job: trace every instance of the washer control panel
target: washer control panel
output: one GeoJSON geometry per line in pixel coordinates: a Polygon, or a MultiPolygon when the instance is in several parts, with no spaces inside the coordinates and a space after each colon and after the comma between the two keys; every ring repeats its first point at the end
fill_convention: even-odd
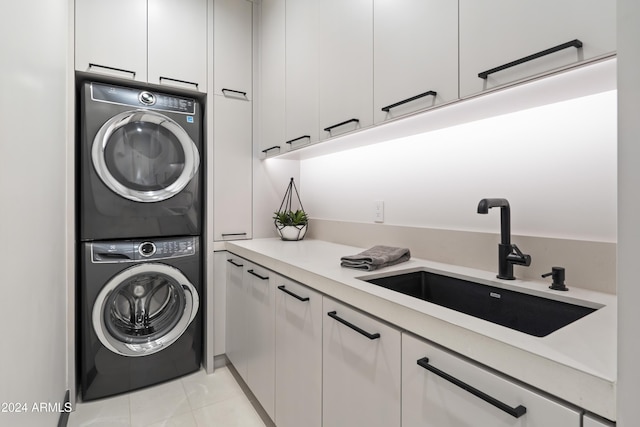
{"type": "Polygon", "coordinates": [[[197,103],[195,99],[159,93],[138,89],[95,83],[91,83],[91,97],[93,101],[124,105],[136,107],[141,107],[156,110],[174,112],[192,115],[195,114],[197,103]]]}
{"type": "Polygon", "coordinates": [[[188,256],[194,255],[196,251],[196,237],[185,237],[181,238],[167,238],[139,241],[123,241],[93,242],[91,246],[92,263],[108,263],[129,262],[147,260],[155,260],[188,256]]]}

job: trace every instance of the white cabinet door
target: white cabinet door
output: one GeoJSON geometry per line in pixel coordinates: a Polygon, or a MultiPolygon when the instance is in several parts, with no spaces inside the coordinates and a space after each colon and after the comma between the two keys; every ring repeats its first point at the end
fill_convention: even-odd
{"type": "Polygon", "coordinates": [[[293,149],[313,142],[317,142],[319,138],[318,107],[318,11],[320,2],[316,0],[287,0],[286,5],[286,129],[285,137],[287,146],[284,150],[293,149]]]}
{"type": "Polygon", "coordinates": [[[248,294],[246,288],[247,284],[243,279],[244,270],[247,265],[247,261],[231,253],[227,253],[227,258],[228,264],[227,269],[226,292],[226,319],[225,350],[228,358],[245,382],[247,382],[247,365],[248,353],[247,316],[248,294]]]}
{"type": "Polygon", "coordinates": [[[213,126],[214,152],[213,170],[214,176],[213,194],[214,202],[214,239],[218,241],[222,240],[245,239],[252,237],[252,102],[245,98],[229,97],[214,95],[214,122],[213,126]]]}
{"type": "Polygon", "coordinates": [[[392,118],[454,100],[458,98],[458,2],[447,0],[374,0],[374,122],[379,123],[392,118]]]}
{"type": "Polygon", "coordinates": [[[565,0],[560,2],[552,0],[522,0],[518,1],[504,0],[460,0],[460,93],[462,97],[574,64],[587,59],[614,52],[616,48],[616,3],[610,0],[565,0]],[[572,47],[490,74],[486,79],[479,78],[478,74],[577,39],[583,43],[583,47],[579,49],[572,47]]]}
{"type": "Polygon", "coordinates": [[[148,83],[165,85],[203,92],[207,92],[207,0],[148,0],[148,83]]]}
{"type": "Polygon", "coordinates": [[[261,97],[260,98],[259,134],[257,136],[259,140],[260,149],[268,156],[284,151],[285,133],[285,0],[261,0],[260,5],[261,10],[260,41],[260,63],[259,72],[261,97]]]}
{"type": "Polygon", "coordinates": [[[452,354],[407,334],[402,333],[402,413],[403,427],[475,427],[480,426],[503,427],[579,427],[581,423],[581,411],[567,406],[546,396],[541,395],[464,360],[452,354]],[[473,393],[470,388],[482,392],[497,405],[504,405],[500,408],[473,393]],[[463,388],[463,384],[455,384],[456,380],[471,387],[463,388]],[[429,368],[418,365],[419,361],[429,368]],[[516,412],[511,414],[506,411],[516,412]]]}
{"type": "Polygon", "coordinates": [[[319,6],[319,110],[320,140],[325,139],[358,129],[370,126],[373,122],[373,0],[322,0],[319,6]]]}
{"type": "Polygon", "coordinates": [[[245,94],[246,99],[252,100],[252,30],[253,26],[252,17],[252,3],[247,0],[214,0],[214,6],[214,95],[225,95],[222,89],[231,94],[240,92],[245,94]]]}
{"type": "Polygon", "coordinates": [[[275,278],[272,272],[249,262],[245,262],[245,279],[247,283],[248,299],[248,304],[245,308],[247,316],[248,339],[247,384],[261,405],[273,421],[275,417],[275,402],[274,397],[275,379],[275,278]]]}
{"type": "Polygon", "coordinates": [[[275,274],[276,296],[276,339],[275,424],[279,427],[320,427],[322,418],[322,295],[302,285],[275,274]]]}
{"type": "Polygon", "coordinates": [[[583,422],[582,427],[614,427],[615,424],[611,422],[598,419],[588,414],[585,414],[583,418],[583,422]]]}
{"type": "Polygon", "coordinates": [[[147,0],[77,0],[75,6],[75,69],[79,71],[87,71],[101,73],[120,78],[127,78],[143,82],[147,82],[147,0]]]}
{"type": "Polygon", "coordinates": [[[357,426],[378,427],[400,427],[400,390],[401,386],[400,347],[400,332],[384,323],[324,296],[323,301],[323,427],[352,427],[357,426]],[[329,313],[338,318],[330,317],[329,313]]]}

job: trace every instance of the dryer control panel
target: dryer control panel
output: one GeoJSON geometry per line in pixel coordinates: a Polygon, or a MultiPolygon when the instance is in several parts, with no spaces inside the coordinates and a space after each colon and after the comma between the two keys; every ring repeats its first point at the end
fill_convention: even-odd
{"type": "Polygon", "coordinates": [[[191,115],[195,114],[197,104],[195,99],[142,90],[117,86],[95,83],[91,83],[91,96],[92,100],[97,101],[163,111],[167,111],[191,115]]]}
{"type": "Polygon", "coordinates": [[[92,263],[109,263],[130,262],[148,260],[155,260],[188,256],[192,256],[196,253],[197,237],[185,237],[181,238],[167,238],[139,241],[123,241],[93,242],[91,246],[92,263]]]}

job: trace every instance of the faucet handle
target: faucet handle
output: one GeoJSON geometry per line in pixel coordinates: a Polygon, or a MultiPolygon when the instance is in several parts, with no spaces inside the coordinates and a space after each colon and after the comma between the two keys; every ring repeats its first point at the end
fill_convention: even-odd
{"type": "Polygon", "coordinates": [[[531,263],[531,255],[523,254],[515,244],[511,244],[510,247],[512,252],[507,255],[507,260],[512,263],[525,266],[529,266],[531,263]]]}
{"type": "Polygon", "coordinates": [[[548,287],[553,290],[566,291],[570,290],[566,286],[564,282],[565,278],[565,268],[561,267],[552,267],[552,271],[548,273],[543,274],[541,277],[545,278],[552,275],[552,285],[548,287]]]}

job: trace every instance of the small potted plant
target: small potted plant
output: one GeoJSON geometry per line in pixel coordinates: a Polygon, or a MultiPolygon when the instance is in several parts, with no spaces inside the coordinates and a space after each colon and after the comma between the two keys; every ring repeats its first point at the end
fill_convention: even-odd
{"type": "Polygon", "coordinates": [[[308,226],[308,217],[302,206],[298,192],[292,177],[288,186],[283,200],[278,211],[274,212],[274,222],[277,231],[282,240],[293,241],[302,240],[307,232],[308,226]],[[300,208],[295,210],[292,209],[292,197],[294,190],[297,197],[300,208]]]}

